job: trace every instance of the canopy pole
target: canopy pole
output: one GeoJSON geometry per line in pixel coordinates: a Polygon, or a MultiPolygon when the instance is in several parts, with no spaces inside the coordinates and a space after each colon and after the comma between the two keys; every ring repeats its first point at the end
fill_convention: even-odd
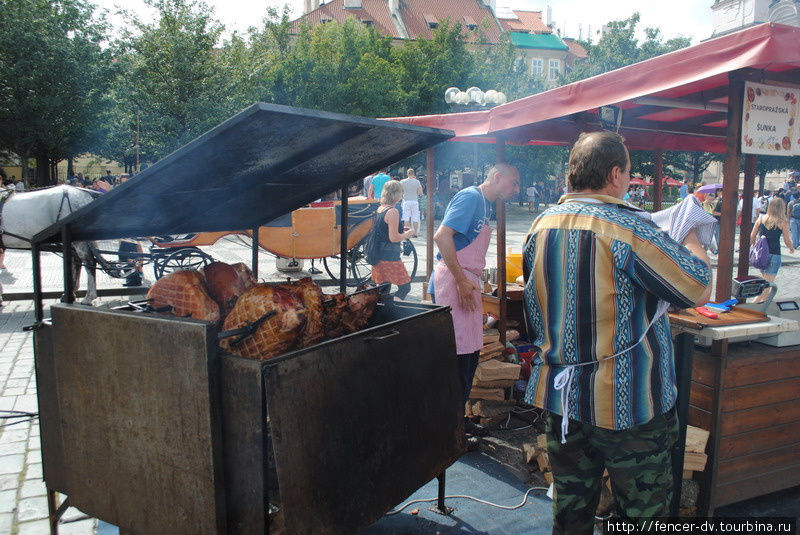
{"type": "Polygon", "coordinates": [[[654,175],[653,204],[652,212],[661,211],[662,201],[663,173],[663,159],[664,153],[663,149],[656,149],[654,152],[654,175]]]}
{"type": "Polygon", "coordinates": [[[73,253],[72,246],[71,230],[68,224],[62,227],[62,244],[63,262],[64,294],[61,301],[65,303],[74,303],[74,293],[75,287],[72,274],[73,253]]]}
{"type": "MultiPolygon", "coordinates": [[[[720,238],[715,300],[719,303],[731,298],[735,231],[736,225],[737,197],[741,159],[741,149],[740,144],[742,124],[742,114],[744,83],[735,71],[728,74],[729,81],[728,90],[728,111],[727,115],[728,123],[726,145],[726,155],[723,168],[723,182],[722,197],[723,201],[720,224],[720,238]]],[[[747,251],[741,251],[741,255],[747,255],[747,251]]]]}
{"type": "Polygon", "coordinates": [[[33,288],[35,312],[35,318],[37,324],[43,321],[44,317],[41,271],[41,253],[39,244],[35,242],[31,243],[32,262],[33,288]]]}
{"type": "Polygon", "coordinates": [[[260,227],[256,225],[252,230],[252,259],[251,268],[253,275],[256,280],[258,279],[259,267],[259,260],[258,256],[259,254],[259,233],[260,227]]]}
{"type": "MultiPolygon", "coordinates": [[[[499,334],[499,340],[502,344],[506,343],[507,312],[506,263],[506,213],[504,199],[498,198],[496,202],[497,230],[497,252],[498,294],[500,305],[500,316],[498,324],[499,334]]],[[[505,139],[498,136],[496,147],[496,160],[497,164],[506,163],[505,146],[505,139]]]]}
{"type": "Polygon", "coordinates": [[[749,266],[749,260],[750,240],[750,235],[753,223],[752,218],[745,215],[752,215],[752,210],[754,186],[754,182],[756,171],[757,156],[753,154],[747,154],[745,157],[745,167],[742,203],[742,223],[740,227],[738,268],[737,271],[737,277],[748,276],[749,266]]]}
{"type": "Polygon", "coordinates": [[[430,295],[428,292],[428,285],[433,269],[434,260],[433,245],[435,210],[435,205],[434,198],[436,193],[435,186],[435,156],[433,147],[426,150],[426,191],[427,195],[426,220],[426,230],[427,234],[426,245],[426,277],[423,283],[423,295],[426,300],[430,300],[430,295]]]}
{"type": "Polygon", "coordinates": [[[348,253],[348,228],[349,224],[348,219],[349,206],[346,185],[341,192],[341,216],[340,239],[340,293],[346,293],[346,288],[348,253]]]}

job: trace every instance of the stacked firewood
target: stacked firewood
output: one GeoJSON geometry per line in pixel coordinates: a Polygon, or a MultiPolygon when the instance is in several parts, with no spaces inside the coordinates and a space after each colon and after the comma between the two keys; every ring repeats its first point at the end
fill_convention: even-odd
{"type": "MultiPolygon", "coordinates": [[[[466,415],[479,421],[482,426],[494,426],[507,418],[514,405],[510,395],[510,390],[519,378],[520,372],[520,365],[504,361],[507,351],[506,346],[499,341],[499,332],[495,330],[486,330],[484,334],[484,346],[480,353],[479,361],[469,399],[466,408],[466,415]]],[[[519,336],[516,331],[509,330],[505,333],[508,340],[512,340],[519,336]]]]}

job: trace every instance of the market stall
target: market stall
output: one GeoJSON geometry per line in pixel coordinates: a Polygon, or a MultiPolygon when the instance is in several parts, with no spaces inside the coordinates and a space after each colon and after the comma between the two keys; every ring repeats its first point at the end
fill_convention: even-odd
{"type": "MultiPolygon", "coordinates": [[[[760,142],[762,154],[792,155],[800,153],[800,135],[781,135],[774,139],[753,140],[742,128],[757,109],[751,104],[769,91],[785,103],[761,107],[785,111],[790,133],[797,122],[797,91],[800,87],[800,28],[767,23],[715,38],[696,45],[499,106],[486,111],[427,116],[393,118],[399,122],[453,129],[456,135],[455,141],[497,143],[499,161],[503,161],[503,145],[572,144],[581,132],[600,130],[609,126],[604,117],[611,116],[630,150],[654,150],[654,209],[660,208],[663,179],[663,152],[667,150],[703,151],[725,153],[722,212],[715,300],[719,302],[729,299],[733,291],[734,249],[749,251],[751,222],[743,220],[738,247],[734,247],[739,179],[743,145],[746,149],[742,213],[750,213],[753,194],[756,154],[760,142]]],[[[800,414],[782,423],[793,438],[775,451],[780,462],[763,471],[766,477],[777,476],[770,486],[756,487],[747,496],[800,484],[796,478],[780,477],[784,470],[798,472],[800,461],[795,452],[800,444],[800,414]]],[[[687,411],[693,334],[678,330],[678,368],[683,364],[687,371],[681,387],[681,402],[687,411]]],[[[500,334],[504,333],[506,292],[504,278],[506,247],[501,208],[498,212],[498,272],[501,318],[500,334]]],[[[715,471],[721,428],[696,419],[696,413],[683,413],[681,422],[703,425],[711,432],[709,452],[709,474],[715,471]]],[[[791,377],[800,376],[800,353],[782,352],[791,377]]],[[[705,512],[713,512],[714,475],[710,481],[703,480],[705,512]]],[[[778,351],[764,345],[750,365],[757,367],[758,358],[768,360],[778,351]]],[[[743,253],[738,260],[737,276],[748,275],[748,258],[743,253]]],[[[730,346],[726,353],[733,358],[744,348],[730,346]]],[[[719,415],[719,406],[708,406],[714,418],[719,415]]],[[[436,164],[430,154],[428,177],[436,164]]],[[[696,363],[692,375],[702,374],[696,363]]],[[[429,238],[428,258],[433,257],[429,238]]],[[[769,405],[769,395],[760,402],[769,405]]],[[[719,338],[714,347],[725,343],[719,338]]]]}
{"type": "MultiPolygon", "coordinates": [[[[290,533],[356,533],[424,484],[439,476],[440,508],[444,510],[444,471],[464,451],[463,424],[451,317],[446,307],[397,303],[388,295],[376,296],[364,327],[328,335],[308,346],[298,346],[270,359],[255,359],[234,355],[218,323],[170,314],[168,310],[134,303],[95,308],[66,303],[53,306],[46,321],[37,281],[37,323],[34,341],[41,428],[43,473],[51,509],[51,532],[57,532],[57,518],[68,503],[95,517],[120,526],[123,533],[268,533],[275,518],[290,533]],[[68,496],[59,506],[56,492],[68,496]]],[[[74,240],[254,229],[373,171],[450,137],[451,132],[281,106],[256,103],[86,207],[36,236],[33,249],[36,281],[39,251],[54,245],[64,249],[64,264],[69,267],[69,244],[74,240]]],[[[234,334],[245,338],[256,333],[269,312],[234,334]]],[[[334,305],[343,299],[352,304],[355,296],[339,296],[334,305]]],[[[348,246],[343,232],[342,253],[348,246]]],[[[341,227],[347,228],[345,209],[341,227]]]]}

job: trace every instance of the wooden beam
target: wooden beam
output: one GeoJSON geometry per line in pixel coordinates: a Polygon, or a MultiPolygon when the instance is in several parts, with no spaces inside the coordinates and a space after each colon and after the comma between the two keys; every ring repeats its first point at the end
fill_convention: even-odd
{"type": "Polygon", "coordinates": [[[663,156],[664,152],[661,148],[654,151],[654,178],[653,201],[653,212],[661,210],[663,187],[663,156]]]}
{"type": "Polygon", "coordinates": [[[635,98],[632,102],[638,105],[657,106],[655,107],[686,109],[715,111],[718,112],[726,112],[726,106],[721,104],[705,101],[685,98],[677,99],[673,99],[667,98],[646,96],[635,98]]]}
{"type": "Polygon", "coordinates": [[[742,222],[740,228],[739,251],[737,277],[748,276],[749,268],[750,235],[752,228],[752,208],[757,158],[755,154],[747,154],[745,157],[745,173],[742,197],[742,222]]]}
{"type": "MultiPolygon", "coordinates": [[[[500,302],[500,315],[498,328],[500,336],[500,342],[505,345],[506,342],[507,318],[506,263],[506,220],[505,203],[503,199],[499,198],[496,202],[497,228],[497,262],[498,284],[498,295],[500,302]]],[[[505,142],[503,138],[498,138],[496,146],[496,163],[506,163],[505,146],[505,142]]]]}
{"type": "Polygon", "coordinates": [[[749,81],[767,84],[775,83],[782,84],[789,84],[795,87],[800,87],[800,69],[794,69],[778,72],[773,72],[757,69],[742,69],[736,72],[736,80],[749,81]]]}
{"type": "MultiPolygon", "coordinates": [[[[716,301],[721,302],[730,298],[732,285],[734,242],[736,222],[738,184],[741,161],[741,149],[740,145],[742,124],[742,114],[744,83],[741,79],[737,79],[737,73],[732,71],[729,75],[728,119],[726,145],[726,155],[723,170],[722,208],[720,224],[720,237],[716,289],[716,301]]],[[[745,250],[739,254],[747,254],[745,250]]]]}
{"type": "Polygon", "coordinates": [[[726,133],[725,128],[687,125],[680,121],[672,122],[666,122],[636,119],[630,119],[626,120],[624,115],[621,128],[633,130],[651,131],[666,134],[672,133],[684,135],[686,134],[691,135],[709,137],[725,137],[726,133]]]}
{"type": "Polygon", "coordinates": [[[435,209],[434,199],[436,191],[434,149],[429,147],[426,151],[426,191],[427,195],[426,226],[427,235],[426,244],[426,281],[423,285],[423,294],[427,300],[431,298],[428,292],[428,282],[432,274],[434,261],[433,244],[435,209]]]}

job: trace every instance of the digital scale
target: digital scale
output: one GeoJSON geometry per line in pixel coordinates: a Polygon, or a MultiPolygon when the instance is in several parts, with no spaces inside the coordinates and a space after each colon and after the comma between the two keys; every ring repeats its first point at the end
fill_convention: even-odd
{"type": "MultiPolygon", "coordinates": [[[[796,321],[800,322],[800,297],[785,299],[772,302],[766,311],[768,315],[796,321]]],[[[800,331],[795,331],[791,332],[784,332],[772,335],[769,335],[758,338],[758,341],[771,346],[778,347],[782,347],[794,345],[800,345],[800,331]]]]}

